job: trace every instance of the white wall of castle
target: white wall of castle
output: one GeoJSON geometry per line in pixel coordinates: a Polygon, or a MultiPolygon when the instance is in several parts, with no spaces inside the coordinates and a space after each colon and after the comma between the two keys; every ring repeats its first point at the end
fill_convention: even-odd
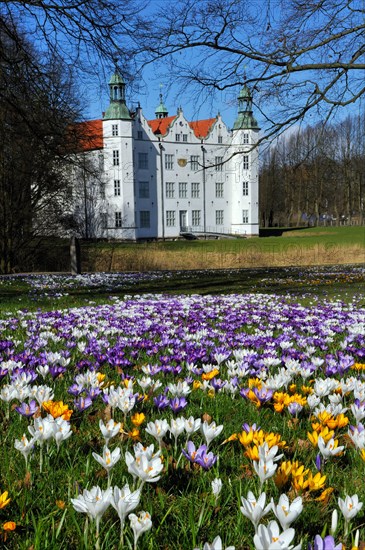
{"type": "Polygon", "coordinates": [[[159,137],[153,133],[140,108],[133,120],[103,120],[104,148],[103,195],[97,208],[108,221],[96,236],[109,238],[130,239],[178,238],[182,230],[198,234],[203,231],[220,234],[258,235],[258,150],[253,147],[258,138],[258,130],[237,130],[231,133],[219,115],[206,138],[202,139],[196,137],[181,109],[171,124],[167,135],[159,137]],[[121,220],[116,228],[116,214],[121,220]],[[249,158],[248,168],[244,161],[245,157],[249,158]],[[121,182],[119,192],[115,182],[121,182]]]}

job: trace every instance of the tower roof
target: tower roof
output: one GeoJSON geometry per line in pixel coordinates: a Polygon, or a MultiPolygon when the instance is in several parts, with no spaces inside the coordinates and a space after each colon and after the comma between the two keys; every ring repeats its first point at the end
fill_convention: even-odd
{"type": "Polygon", "coordinates": [[[252,95],[249,87],[245,84],[242,88],[237,98],[238,100],[238,114],[233,127],[233,130],[246,129],[259,129],[256,119],[253,115],[252,106],[252,95]]]}

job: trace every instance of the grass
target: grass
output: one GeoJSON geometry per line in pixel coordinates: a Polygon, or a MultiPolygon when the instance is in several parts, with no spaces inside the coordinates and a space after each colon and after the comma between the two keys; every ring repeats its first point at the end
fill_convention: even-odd
{"type": "MultiPolygon", "coordinates": [[[[24,309],[35,310],[41,307],[46,309],[82,306],[91,302],[96,304],[105,302],[112,295],[116,296],[133,295],[141,293],[158,292],[173,294],[188,294],[255,293],[272,293],[285,295],[315,297],[341,297],[347,301],[357,294],[363,292],[365,281],[364,271],[360,267],[352,266],[328,266],[315,268],[271,268],[251,269],[172,271],[156,272],[153,277],[135,276],[129,274],[117,276],[111,280],[107,275],[101,274],[97,281],[91,286],[82,287],[77,285],[77,278],[52,275],[41,277],[0,277],[0,311],[24,309]],[[37,287],[32,283],[37,282],[37,287]]],[[[85,274],[84,278],[87,283],[89,275],[85,274]]]]}

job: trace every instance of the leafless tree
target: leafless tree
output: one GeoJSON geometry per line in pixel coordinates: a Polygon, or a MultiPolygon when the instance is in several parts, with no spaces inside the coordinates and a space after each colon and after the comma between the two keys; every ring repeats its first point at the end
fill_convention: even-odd
{"type": "Polygon", "coordinates": [[[170,3],[168,10],[154,15],[152,28],[144,28],[137,35],[147,54],[146,63],[164,62],[170,81],[180,81],[186,93],[186,86],[193,87],[205,100],[216,91],[227,93],[226,100],[235,98],[239,85],[246,83],[255,89],[255,105],[261,112],[260,118],[264,125],[266,137],[272,137],[305,118],[310,123],[309,117],[330,118],[341,108],[354,104],[364,95],[365,88],[363,76],[365,67],[365,8],[363,0],[270,0],[255,2],[244,0],[186,0],[170,3]]]}

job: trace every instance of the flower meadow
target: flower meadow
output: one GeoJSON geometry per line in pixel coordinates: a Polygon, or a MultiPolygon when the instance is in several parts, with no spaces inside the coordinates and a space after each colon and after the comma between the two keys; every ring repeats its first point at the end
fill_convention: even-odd
{"type": "Polygon", "coordinates": [[[188,295],[142,294],[108,298],[104,304],[45,311],[19,310],[1,314],[0,327],[0,412],[1,416],[0,477],[0,547],[12,549],[205,549],[361,549],[365,535],[365,301],[359,294],[347,301],[251,293],[244,294],[188,295]]]}

